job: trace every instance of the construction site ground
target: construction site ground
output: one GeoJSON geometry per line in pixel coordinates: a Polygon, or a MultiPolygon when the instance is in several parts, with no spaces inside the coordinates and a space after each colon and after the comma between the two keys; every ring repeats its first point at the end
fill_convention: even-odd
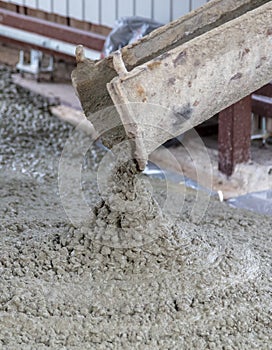
{"type": "MultiPolygon", "coordinates": [[[[73,127],[53,116],[50,112],[51,104],[47,99],[12,83],[10,71],[1,66],[1,105],[0,210],[0,347],[7,350],[16,348],[33,349],[58,348],[81,349],[192,349],[209,348],[269,349],[271,336],[269,312],[271,304],[269,292],[271,257],[271,217],[237,209],[233,209],[215,197],[209,197],[204,192],[191,190],[178,182],[166,187],[164,181],[144,177],[161,207],[165,220],[148,232],[149,242],[139,247],[128,244],[125,248],[117,248],[101,243],[95,239],[93,225],[74,225],[64,209],[68,204],[74,213],[80,205],[72,195],[65,204],[58,185],[60,162],[65,145],[72,135],[79,150],[82,143],[89,142],[89,137],[82,132],[74,133],[73,127]],[[165,193],[171,199],[166,205],[165,193]]],[[[105,151],[92,143],[83,161],[79,152],[72,152],[72,158],[82,161],[82,190],[90,209],[101,200],[97,186],[97,174],[101,161],[105,156],[105,151]]],[[[65,190],[72,194],[76,187],[67,177],[65,190]]]]}

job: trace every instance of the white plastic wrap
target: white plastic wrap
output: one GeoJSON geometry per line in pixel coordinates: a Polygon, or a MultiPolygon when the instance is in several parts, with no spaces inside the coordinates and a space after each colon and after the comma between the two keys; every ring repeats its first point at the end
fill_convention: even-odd
{"type": "Polygon", "coordinates": [[[238,208],[242,208],[253,211],[258,213],[267,215],[271,216],[272,214],[272,190],[266,190],[268,191],[264,191],[251,193],[241,196],[234,198],[228,200],[228,203],[232,206],[238,208]]]}
{"type": "Polygon", "coordinates": [[[123,17],[117,21],[115,26],[108,36],[105,42],[103,50],[102,57],[106,57],[112,52],[117,50],[131,43],[135,42],[151,32],[155,29],[163,25],[155,21],[147,18],[137,17],[123,17]]]}

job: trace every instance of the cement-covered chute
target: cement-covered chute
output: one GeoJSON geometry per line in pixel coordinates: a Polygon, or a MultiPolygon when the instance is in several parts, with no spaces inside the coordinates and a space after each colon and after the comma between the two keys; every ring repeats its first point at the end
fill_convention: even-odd
{"type": "Polygon", "coordinates": [[[214,0],[195,11],[167,25],[156,30],[143,39],[100,61],[96,62],[85,59],[80,47],[77,54],[78,65],[71,76],[86,115],[100,134],[105,144],[109,147],[127,138],[135,140],[135,146],[132,156],[138,163],[140,170],[144,168],[148,154],[170,137],[176,136],[195,126],[269,82],[272,78],[272,1],[255,0],[251,1],[214,0]],[[162,106],[160,116],[157,108],[145,108],[149,105],[162,106]],[[110,116],[105,108],[114,104],[116,108],[112,108],[110,116]],[[148,111],[148,116],[143,115],[143,111],[148,111]],[[118,127],[109,128],[109,124],[118,127]]]}

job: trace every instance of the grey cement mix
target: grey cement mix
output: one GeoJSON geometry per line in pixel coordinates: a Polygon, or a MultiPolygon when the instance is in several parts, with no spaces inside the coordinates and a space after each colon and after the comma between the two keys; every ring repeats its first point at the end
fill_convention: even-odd
{"type": "MultiPolygon", "coordinates": [[[[161,180],[148,180],[156,199],[149,202],[150,216],[148,210],[138,213],[141,223],[135,224],[135,214],[130,216],[133,227],[142,228],[148,220],[152,225],[146,226],[144,238],[151,229],[150,238],[137,245],[135,236],[127,237],[131,247],[116,247],[111,242],[103,239],[104,221],[122,229],[129,225],[124,216],[125,210],[116,207],[113,216],[109,216],[117,197],[122,199],[122,203],[135,199],[134,186],[126,189],[126,183],[136,185],[141,193],[140,202],[148,203],[148,194],[141,179],[127,174],[126,182],[117,174],[124,190],[119,191],[115,187],[102,201],[98,195],[96,174],[98,165],[103,153],[93,145],[83,164],[83,190],[90,206],[96,207],[92,225],[87,223],[76,226],[70,223],[62,207],[58,191],[58,163],[64,143],[73,130],[49,115],[47,101],[12,84],[9,71],[2,67],[0,71],[0,108],[1,152],[0,169],[0,349],[178,349],[263,349],[271,349],[272,330],[271,309],[271,217],[231,208],[212,199],[201,221],[193,221],[190,214],[192,203],[197,199],[194,190],[186,193],[185,202],[179,213],[171,208],[161,212],[158,207],[164,196],[164,187],[161,180]]],[[[173,194],[172,208],[179,206],[177,186],[169,189],[173,194]]],[[[79,142],[84,138],[83,134],[78,134],[79,142]]]]}

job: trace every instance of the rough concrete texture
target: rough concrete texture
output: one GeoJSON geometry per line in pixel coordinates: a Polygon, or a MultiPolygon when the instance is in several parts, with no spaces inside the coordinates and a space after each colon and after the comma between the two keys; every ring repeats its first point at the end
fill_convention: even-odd
{"type": "MultiPolygon", "coordinates": [[[[10,82],[9,72],[1,67],[0,124],[1,128],[0,221],[0,349],[178,349],[271,349],[271,218],[233,209],[212,199],[202,222],[192,222],[190,210],[195,198],[194,192],[186,193],[185,203],[177,216],[167,212],[158,226],[153,240],[141,246],[129,248],[113,248],[89,237],[85,227],[75,227],[70,223],[63,210],[59,199],[57,183],[57,169],[62,147],[72,128],[49,116],[47,101],[39,97],[19,89],[10,82]]],[[[103,154],[93,145],[83,166],[83,189],[90,204],[94,205],[98,200],[94,173],[103,154]]],[[[158,203],[164,195],[161,181],[150,181],[158,203]]],[[[173,200],[173,208],[179,205],[177,195],[173,200]]],[[[170,191],[176,194],[180,188],[174,186],[170,191]]]]}

